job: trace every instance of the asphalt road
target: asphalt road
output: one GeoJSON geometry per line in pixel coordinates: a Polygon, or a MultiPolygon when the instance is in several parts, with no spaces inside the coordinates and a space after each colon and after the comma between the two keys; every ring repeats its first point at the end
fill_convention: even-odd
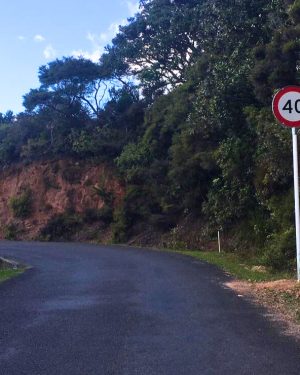
{"type": "Polygon", "coordinates": [[[213,266],[179,255],[139,249],[78,244],[0,242],[0,256],[7,256],[30,264],[34,267],[21,276],[0,285],[0,375],[7,375],[156,375],[237,375],[244,374],[271,375],[300,374],[300,344],[284,336],[263,316],[263,312],[221,285],[228,277],[213,266]]]}

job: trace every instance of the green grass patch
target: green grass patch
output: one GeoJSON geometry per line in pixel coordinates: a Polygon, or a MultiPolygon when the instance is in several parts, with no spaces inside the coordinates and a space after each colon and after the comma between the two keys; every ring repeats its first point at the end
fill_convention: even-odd
{"type": "Polygon", "coordinates": [[[0,269],[0,283],[13,277],[15,277],[19,275],[25,271],[22,269],[16,269],[18,270],[10,269],[0,269]]]}
{"type": "Polygon", "coordinates": [[[294,277],[289,273],[279,272],[275,272],[265,268],[264,272],[253,269],[254,266],[259,266],[259,262],[255,259],[247,259],[241,258],[235,254],[229,253],[208,252],[202,251],[175,251],[178,253],[202,260],[215,265],[219,267],[233,276],[237,278],[242,280],[246,280],[252,282],[256,282],[276,280],[285,278],[289,279],[294,277]]]}

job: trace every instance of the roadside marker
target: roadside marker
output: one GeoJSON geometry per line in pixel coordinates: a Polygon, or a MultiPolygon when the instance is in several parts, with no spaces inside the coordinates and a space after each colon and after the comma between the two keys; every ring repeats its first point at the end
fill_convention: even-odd
{"type": "Polygon", "coordinates": [[[219,253],[221,253],[221,247],[220,234],[220,230],[218,230],[218,243],[219,253]]]}

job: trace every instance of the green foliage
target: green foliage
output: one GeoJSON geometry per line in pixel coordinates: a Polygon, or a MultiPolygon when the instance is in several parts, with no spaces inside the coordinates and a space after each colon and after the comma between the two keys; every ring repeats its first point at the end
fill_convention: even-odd
{"type": "Polygon", "coordinates": [[[10,110],[5,113],[6,114],[0,113],[0,124],[12,124],[12,123],[14,119],[14,115],[12,111],[10,110]]]}
{"type": "Polygon", "coordinates": [[[78,58],[68,57],[61,60],[56,60],[45,66],[40,67],[39,72],[39,78],[41,83],[41,87],[30,91],[24,98],[24,105],[29,111],[40,110],[44,108],[51,108],[55,111],[61,113],[68,113],[70,109],[77,112],[79,108],[92,116],[98,117],[100,109],[100,103],[103,98],[103,94],[102,90],[107,90],[105,85],[103,89],[101,88],[103,76],[98,65],[89,60],[78,58]]]}
{"type": "Polygon", "coordinates": [[[299,13],[299,1],[295,0],[290,8],[290,17],[289,22],[282,23],[278,25],[277,30],[273,33],[271,41],[263,46],[259,46],[255,52],[256,60],[256,64],[252,73],[252,79],[257,97],[265,104],[271,104],[272,95],[275,90],[288,85],[299,84],[298,61],[300,49],[299,37],[300,33],[299,24],[300,20],[299,13]]]}
{"type": "MultiPolygon", "coordinates": [[[[137,142],[128,144],[115,162],[127,182],[127,192],[122,209],[115,220],[120,226],[117,233],[129,234],[136,222],[148,221],[150,225],[153,218],[174,212],[180,215],[193,214],[204,216],[208,226],[208,231],[221,226],[233,236],[234,249],[240,252],[254,251],[261,254],[276,234],[284,233],[292,224],[291,214],[294,210],[285,204],[285,200],[290,201],[291,172],[290,165],[290,134],[275,122],[269,107],[265,108],[257,101],[268,98],[268,107],[274,90],[279,84],[297,83],[295,73],[298,32],[295,25],[286,26],[286,21],[289,16],[283,2],[251,1],[238,1],[228,5],[217,1],[188,3],[174,2],[148,1],[143,11],[128,26],[123,28],[105,57],[117,55],[121,60],[126,56],[128,61],[142,60],[148,54],[143,48],[149,44],[153,45],[151,66],[143,67],[138,72],[144,91],[148,96],[157,95],[166,82],[173,87],[173,91],[156,99],[146,113],[144,134],[137,142]],[[178,6],[183,14],[191,10],[190,22],[201,14],[203,22],[189,40],[195,39],[206,53],[194,55],[184,74],[178,76],[183,84],[176,89],[174,77],[157,77],[158,67],[154,62],[161,52],[155,50],[156,38],[166,45],[165,55],[161,59],[161,70],[168,69],[168,49],[175,40],[169,22],[178,6]],[[152,31],[151,27],[156,23],[163,23],[168,36],[158,27],[152,31]],[[154,18],[159,5],[163,10],[159,18],[154,18]],[[149,35],[142,34],[146,24],[151,29],[149,35]],[[216,21],[221,32],[216,34],[216,21]],[[281,215],[284,211],[289,213],[286,218],[281,215]],[[138,31],[144,36],[137,40],[138,31]],[[276,30],[280,27],[284,30],[281,34],[276,30]],[[145,43],[150,34],[153,39],[145,43]],[[264,70],[268,76],[261,75],[264,70]],[[169,19],[163,19],[167,13],[169,19]],[[280,205],[286,208],[280,211],[280,205]]],[[[295,22],[296,2],[290,12],[295,22]]],[[[184,28],[183,23],[177,22],[176,26],[184,28]]]]}
{"type": "Polygon", "coordinates": [[[255,160],[253,174],[254,182],[256,190],[256,194],[263,200],[272,194],[288,190],[292,183],[292,170],[290,167],[291,154],[290,133],[283,127],[278,125],[274,119],[270,108],[256,109],[252,107],[246,109],[249,123],[255,128],[257,136],[256,141],[255,160]]]}
{"type": "Polygon", "coordinates": [[[272,236],[268,245],[269,245],[264,255],[263,260],[266,265],[271,267],[277,270],[287,270],[296,268],[295,255],[296,250],[295,247],[295,232],[294,228],[289,228],[283,232],[276,233],[272,236]]]}
{"type": "Polygon", "coordinates": [[[69,182],[71,184],[75,184],[80,182],[81,180],[81,175],[82,169],[77,165],[69,165],[68,167],[63,170],[62,175],[65,181],[69,182]]]}
{"type": "Polygon", "coordinates": [[[100,209],[86,209],[83,216],[83,220],[85,223],[92,224],[99,221],[103,222],[106,226],[112,223],[113,219],[113,212],[112,208],[106,205],[105,205],[100,209]]]}
{"type": "Polygon", "coordinates": [[[195,48],[200,39],[197,34],[198,30],[193,25],[193,20],[200,15],[195,13],[195,2],[181,3],[159,0],[155,0],[150,2],[143,2],[143,7],[139,13],[130,20],[129,24],[120,28],[120,32],[113,40],[111,45],[107,47],[107,53],[103,55],[101,60],[104,67],[109,70],[111,75],[116,76],[137,75],[142,82],[143,90],[147,98],[151,98],[163,92],[164,88],[168,85],[174,86],[184,81],[184,74],[193,61],[200,52],[201,48],[195,48]],[[190,23],[185,20],[191,19],[190,23]]]}
{"type": "Polygon", "coordinates": [[[22,219],[28,218],[31,215],[32,211],[32,192],[28,189],[21,194],[21,195],[10,198],[9,202],[9,206],[11,210],[13,213],[14,217],[22,219]]]}
{"type": "Polygon", "coordinates": [[[99,220],[103,222],[106,225],[108,225],[112,223],[113,219],[113,211],[112,207],[105,205],[99,210],[98,215],[99,220]]]}
{"type": "Polygon", "coordinates": [[[1,269],[0,267],[0,283],[4,281],[17,276],[23,273],[24,271],[24,269],[16,269],[18,270],[10,269],[1,269]]]}
{"type": "Polygon", "coordinates": [[[296,23],[300,23],[300,1],[295,1],[292,5],[290,9],[290,13],[292,20],[296,23]]]}
{"type": "Polygon", "coordinates": [[[249,211],[248,210],[251,206],[251,194],[250,187],[246,185],[242,186],[237,179],[230,182],[217,178],[212,181],[212,185],[207,196],[207,200],[203,205],[203,211],[210,220],[209,224],[214,226],[215,228],[220,227],[226,227],[231,226],[239,220],[247,215],[249,211]]]}
{"type": "Polygon", "coordinates": [[[123,243],[127,241],[128,237],[128,227],[129,227],[126,213],[125,213],[123,208],[118,208],[120,209],[115,210],[113,220],[114,218],[114,222],[112,228],[112,241],[115,243],[123,243]]]}
{"type": "Polygon", "coordinates": [[[79,215],[75,214],[71,214],[66,212],[66,213],[61,214],[53,216],[46,225],[40,232],[40,238],[44,240],[50,241],[55,240],[68,240],[81,228],[82,224],[82,220],[79,215]]]}
{"type": "Polygon", "coordinates": [[[133,182],[141,176],[145,168],[150,165],[151,161],[151,156],[149,146],[144,142],[140,142],[137,144],[130,143],[124,147],[122,154],[116,159],[116,163],[120,171],[124,175],[126,182],[133,182]]]}
{"type": "Polygon", "coordinates": [[[20,231],[17,225],[13,223],[10,223],[4,227],[4,238],[7,240],[16,240],[18,239],[18,235],[20,231]]]}
{"type": "Polygon", "coordinates": [[[116,209],[114,213],[113,234],[113,240],[116,242],[125,242],[128,238],[133,227],[137,224],[141,225],[149,220],[151,216],[151,213],[156,213],[160,210],[156,201],[153,193],[150,189],[145,186],[134,185],[130,185],[127,189],[126,194],[123,200],[122,206],[116,209]]]}
{"type": "Polygon", "coordinates": [[[113,191],[111,191],[106,188],[105,188],[104,184],[102,184],[99,186],[97,185],[93,187],[94,189],[101,198],[106,205],[110,207],[112,207],[114,200],[115,199],[113,191]]]}

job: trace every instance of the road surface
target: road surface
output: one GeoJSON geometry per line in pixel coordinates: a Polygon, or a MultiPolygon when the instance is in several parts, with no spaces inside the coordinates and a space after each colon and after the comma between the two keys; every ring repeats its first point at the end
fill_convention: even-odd
{"type": "Polygon", "coordinates": [[[189,375],[239,375],[243,374],[272,375],[300,375],[300,346],[291,338],[284,337],[263,315],[262,311],[223,287],[222,283],[229,278],[211,265],[179,255],[154,251],[113,246],[108,247],[82,244],[0,242],[0,255],[25,262],[34,267],[23,275],[0,285],[0,375],[189,375]]]}

